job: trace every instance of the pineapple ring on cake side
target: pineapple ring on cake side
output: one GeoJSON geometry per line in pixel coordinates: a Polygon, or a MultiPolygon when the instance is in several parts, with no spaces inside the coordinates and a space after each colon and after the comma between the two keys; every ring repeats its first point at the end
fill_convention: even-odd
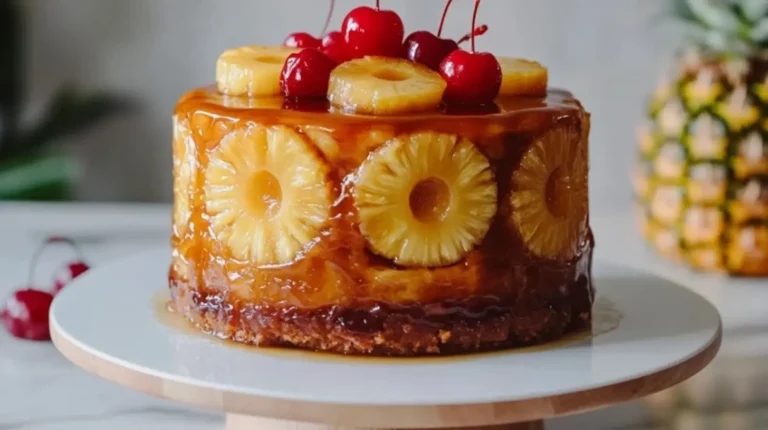
{"type": "Polygon", "coordinates": [[[210,218],[211,230],[217,239],[226,246],[236,259],[259,265],[283,264],[291,261],[316,239],[329,214],[331,203],[331,187],[327,179],[328,167],[306,140],[291,128],[283,126],[266,127],[252,124],[248,128],[236,130],[225,136],[209,156],[209,161],[204,173],[205,179],[204,192],[206,212],[210,218]]]}
{"type": "Polygon", "coordinates": [[[454,135],[425,132],[420,132],[394,138],[371,155],[360,168],[354,193],[355,203],[359,213],[360,229],[374,252],[404,266],[443,266],[458,262],[485,237],[497,208],[497,187],[488,160],[469,140],[454,135]]]}
{"type": "Polygon", "coordinates": [[[584,139],[585,134],[570,126],[558,126],[535,139],[524,154],[519,166],[512,174],[510,202],[512,210],[510,220],[522,238],[531,253],[539,257],[568,260],[576,256],[581,245],[580,238],[586,230],[588,207],[587,148],[584,139]]]}
{"type": "Polygon", "coordinates": [[[181,236],[187,227],[191,212],[190,204],[192,189],[192,182],[196,159],[196,146],[192,136],[192,132],[189,120],[185,118],[181,119],[177,116],[173,116],[173,179],[173,193],[174,197],[173,214],[173,224],[177,236],[181,236]]]}

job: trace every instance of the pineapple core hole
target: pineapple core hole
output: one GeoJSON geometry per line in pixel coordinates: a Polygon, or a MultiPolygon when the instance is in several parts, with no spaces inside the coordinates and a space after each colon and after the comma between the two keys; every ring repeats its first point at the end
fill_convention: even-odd
{"type": "Polygon", "coordinates": [[[376,78],[387,81],[403,81],[408,79],[408,75],[398,70],[387,68],[384,68],[374,71],[372,75],[376,78]]]}
{"type": "Polygon", "coordinates": [[[567,194],[570,188],[567,181],[567,177],[561,168],[556,168],[550,175],[546,183],[545,194],[546,204],[549,211],[555,218],[562,218],[567,216],[570,209],[569,204],[569,199],[567,194]]]}
{"type": "Polygon", "coordinates": [[[250,209],[253,215],[260,218],[272,218],[276,215],[280,208],[282,199],[282,192],[279,182],[275,176],[264,170],[254,173],[250,180],[246,185],[246,192],[249,197],[250,209]]]}
{"type": "Polygon", "coordinates": [[[283,64],[285,61],[285,59],[280,57],[267,55],[263,55],[265,56],[256,56],[255,60],[262,63],[277,64],[283,64]]]}
{"type": "Polygon", "coordinates": [[[451,199],[450,191],[445,182],[436,178],[428,178],[417,183],[413,188],[409,197],[409,203],[411,211],[415,219],[423,223],[433,223],[444,219],[450,207],[451,199]]]}

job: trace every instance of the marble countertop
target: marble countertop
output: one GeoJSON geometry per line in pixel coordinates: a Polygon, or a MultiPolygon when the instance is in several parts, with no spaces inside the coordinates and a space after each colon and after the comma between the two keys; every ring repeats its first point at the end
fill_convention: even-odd
{"type": "MultiPolygon", "coordinates": [[[[725,335],[721,352],[713,364],[688,382],[651,398],[579,415],[551,420],[546,424],[549,430],[580,428],[617,430],[644,429],[749,429],[768,428],[768,280],[744,280],[698,274],[659,260],[643,245],[634,229],[629,210],[621,208],[593,210],[592,220],[597,242],[597,257],[649,271],[673,280],[703,295],[717,306],[723,318],[725,335]]],[[[47,430],[136,429],[223,429],[223,415],[217,412],[196,410],[127,390],[80,370],[62,357],[50,343],[19,341],[0,329],[0,429],[47,430]]],[[[0,298],[25,284],[30,256],[41,240],[51,234],[70,236],[80,242],[88,260],[93,266],[140,251],[149,245],[167,243],[171,207],[160,205],[113,205],[91,204],[64,205],[0,203],[0,298]]],[[[40,274],[52,273],[56,264],[66,257],[65,250],[52,249],[45,253],[38,270],[40,274]]],[[[42,285],[50,280],[43,275],[34,281],[42,285]]]]}

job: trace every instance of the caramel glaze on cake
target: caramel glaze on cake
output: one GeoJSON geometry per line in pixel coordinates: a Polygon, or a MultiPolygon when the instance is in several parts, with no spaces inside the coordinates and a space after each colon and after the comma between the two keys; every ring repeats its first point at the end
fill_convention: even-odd
{"type": "MultiPolygon", "coordinates": [[[[487,112],[436,112],[399,116],[364,116],[335,113],[325,104],[288,106],[280,98],[244,99],[222,96],[213,88],[201,88],[184,96],[175,110],[173,255],[169,277],[172,296],[178,311],[206,332],[235,341],[265,346],[290,346],[343,353],[373,355],[401,355],[446,354],[506,348],[544,342],[589,325],[594,292],[591,277],[593,238],[588,222],[586,185],[589,113],[566,91],[550,90],[546,97],[499,98],[494,109],[487,112]],[[434,267],[399,265],[375,252],[362,231],[354,191],[361,164],[393,138],[423,131],[443,133],[468,139],[487,158],[496,186],[496,211],[482,240],[455,262],[434,267]],[[327,169],[321,172],[327,183],[331,204],[318,232],[294,258],[278,264],[259,264],[232,250],[237,241],[237,230],[213,228],[215,214],[225,210],[206,199],[207,171],[213,153],[229,134],[255,127],[286,127],[310,147],[327,169]],[[519,190],[538,174],[547,176],[531,189],[519,190]],[[545,204],[536,206],[536,193],[542,193],[545,204]],[[540,217],[534,209],[545,209],[540,217]]],[[[280,205],[279,185],[272,204],[280,205]]],[[[246,209],[229,213],[250,214],[246,209]]]]}

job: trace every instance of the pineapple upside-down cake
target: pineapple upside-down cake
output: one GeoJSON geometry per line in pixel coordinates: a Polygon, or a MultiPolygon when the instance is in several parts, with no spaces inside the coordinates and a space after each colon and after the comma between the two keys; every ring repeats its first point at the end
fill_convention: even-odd
{"type": "Polygon", "coordinates": [[[528,345],[561,337],[564,333],[589,326],[594,293],[591,280],[593,238],[588,223],[588,155],[589,115],[569,92],[547,89],[547,70],[537,62],[463,50],[456,43],[417,31],[402,42],[402,23],[394,12],[364,7],[353,10],[344,21],[342,35],[322,42],[306,35],[291,36],[283,47],[248,46],[227,51],[217,61],[217,85],[193,90],[180,100],[174,114],[174,203],[170,289],[177,310],[202,330],[228,339],[263,346],[291,346],[315,350],[374,355],[448,354],[528,345]],[[354,29],[380,19],[390,30],[378,41],[375,31],[360,35],[354,29]],[[436,40],[457,45],[435,61],[436,40]]]}

